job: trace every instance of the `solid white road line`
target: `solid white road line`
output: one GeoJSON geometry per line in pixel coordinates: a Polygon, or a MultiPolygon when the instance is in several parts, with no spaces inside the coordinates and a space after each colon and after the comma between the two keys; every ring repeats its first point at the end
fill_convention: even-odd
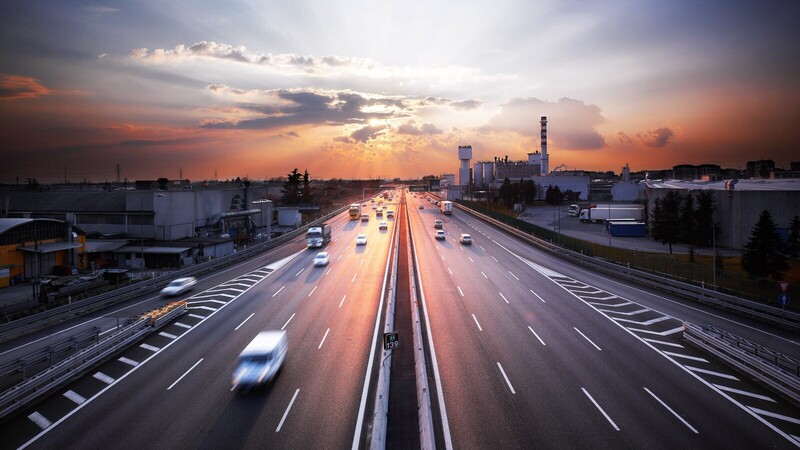
{"type": "Polygon", "coordinates": [[[484,278],[488,279],[488,277],[482,270],[481,273],[484,277],[484,278]]]}
{"type": "Polygon", "coordinates": [[[705,358],[691,356],[672,352],[667,351],[663,351],[664,354],[675,357],[680,358],[701,362],[708,363],[708,360],[704,359],[705,358]]]}
{"type": "Polygon", "coordinates": [[[96,372],[92,377],[107,384],[112,384],[115,380],[115,379],[101,372],[96,372]]]}
{"type": "Polygon", "coordinates": [[[140,347],[153,352],[156,352],[161,349],[160,348],[144,343],[139,345],[141,346],[140,347]]]}
{"type": "Polygon", "coordinates": [[[757,408],[753,407],[748,408],[757,414],[778,419],[795,424],[800,424],[800,419],[795,418],[775,413],[757,408]]]}
{"type": "Polygon", "coordinates": [[[294,276],[296,277],[300,275],[305,269],[306,268],[301,268],[301,270],[294,276]]]}
{"type": "Polygon", "coordinates": [[[504,370],[502,366],[498,361],[497,364],[512,394],[516,394],[516,393],[511,383],[504,370]]]}
{"type": "Polygon", "coordinates": [[[204,358],[201,358],[183,374],[170,385],[166,390],[170,390],[195,368],[198,365],[202,362],[204,358]]]}
{"type": "Polygon", "coordinates": [[[175,322],[174,325],[178,326],[185,329],[191,329],[192,327],[192,326],[179,322],[175,322]]]}
{"type": "Polygon", "coordinates": [[[210,311],[215,311],[218,309],[206,306],[199,306],[197,307],[193,307],[189,309],[202,309],[210,311]]]}
{"type": "Polygon", "coordinates": [[[40,413],[38,411],[29,415],[28,418],[41,428],[45,429],[51,426],[52,422],[46,418],[40,413]]]}
{"type": "Polygon", "coordinates": [[[475,315],[476,314],[472,314],[472,316],[479,330],[479,331],[483,331],[482,328],[479,323],[475,315]]]}
{"type": "Polygon", "coordinates": [[[86,399],[82,396],[71,390],[69,390],[63,394],[65,397],[69,399],[75,403],[79,405],[86,401],[86,399]]]}
{"type": "Polygon", "coordinates": [[[310,297],[316,290],[318,286],[315,286],[312,290],[308,295],[307,297],[310,297]]]}
{"type": "Polygon", "coordinates": [[[676,343],[675,343],[663,341],[658,340],[649,338],[641,338],[645,341],[654,344],[672,346],[670,347],[683,348],[685,347],[681,345],[676,343]]]}
{"type": "Polygon", "coordinates": [[[510,303],[502,293],[499,293],[499,294],[507,304],[511,304],[510,303]]]}
{"type": "Polygon", "coordinates": [[[170,339],[174,339],[178,336],[169,333],[163,332],[159,332],[159,335],[170,339]]]}
{"type": "Polygon", "coordinates": [[[254,313],[252,313],[245,319],[236,327],[234,331],[238,331],[238,329],[242,327],[252,316],[253,318],[254,313]]]}
{"type": "Polygon", "coordinates": [[[191,317],[202,320],[206,318],[206,316],[196,315],[198,314],[189,313],[188,316],[191,317]]]}
{"type": "Polygon", "coordinates": [[[533,334],[540,342],[543,346],[547,346],[546,345],[544,342],[534,330],[529,326],[528,327],[528,328],[533,334]]]}
{"type": "Polygon", "coordinates": [[[723,373],[713,371],[699,368],[691,366],[685,365],[686,368],[693,372],[702,373],[717,376],[723,378],[738,381],[740,380],[735,376],[723,373]]]}
{"type": "Polygon", "coordinates": [[[593,342],[585,335],[579,330],[577,328],[573,327],[578,333],[582,336],[598,350],[598,351],[602,351],[600,347],[598,346],[593,342]]]}
{"type": "Polygon", "coordinates": [[[321,349],[330,331],[330,328],[328,328],[325,333],[318,347],[318,349],[321,349]]]}
{"type": "Polygon", "coordinates": [[[126,357],[121,357],[117,360],[123,363],[134,367],[138,365],[140,363],[137,361],[133,360],[126,357]]]}
{"type": "Polygon", "coordinates": [[[298,388],[295,392],[290,401],[276,430],[276,433],[280,431],[285,420],[289,413],[296,398],[299,393],[300,389],[298,388]]]}
{"type": "Polygon", "coordinates": [[[616,431],[620,431],[620,430],[614,422],[588,392],[585,388],[582,387],[581,389],[584,393],[612,426],[616,431]]]}
{"type": "Polygon", "coordinates": [[[293,313],[283,326],[281,329],[282,330],[284,330],[287,326],[291,320],[292,320],[296,313],[293,313]]]}
{"type": "Polygon", "coordinates": [[[464,296],[464,294],[460,287],[461,286],[457,286],[457,288],[459,292],[462,297],[464,296]]]}
{"type": "Polygon", "coordinates": [[[741,390],[726,386],[722,385],[714,384],[714,387],[723,391],[729,392],[737,394],[743,395],[762,400],[774,403],[776,403],[776,401],[770,397],[746,391],[741,390]]]}
{"type": "Polygon", "coordinates": [[[544,303],[546,303],[544,299],[535,292],[533,290],[529,289],[530,292],[534,295],[541,301],[544,303]]]}
{"type": "Polygon", "coordinates": [[[685,425],[693,432],[696,434],[700,433],[696,429],[691,425],[664,402],[652,392],[648,388],[644,387],[644,390],[649,394],[685,425]]]}
{"type": "Polygon", "coordinates": [[[284,284],[281,288],[272,295],[273,298],[279,294],[286,286],[284,284]]]}

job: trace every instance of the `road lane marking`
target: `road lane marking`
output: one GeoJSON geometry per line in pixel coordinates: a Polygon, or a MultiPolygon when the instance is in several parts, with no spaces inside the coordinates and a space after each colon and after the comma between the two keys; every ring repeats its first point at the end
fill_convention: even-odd
{"type": "Polygon", "coordinates": [[[499,293],[499,294],[507,304],[511,304],[510,303],[502,293],[499,293]]]}
{"type": "Polygon", "coordinates": [[[457,286],[457,288],[459,292],[462,297],[464,296],[464,294],[460,287],[461,286],[457,286]]]}
{"type": "Polygon", "coordinates": [[[153,346],[146,343],[144,343],[140,345],[140,347],[153,352],[156,352],[160,350],[160,348],[158,347],[153,346]]]}
{"type": "Polygon", "coordinates": [[[198,319],[202,319],[201,320],[206,318],[207,317],[203,316],[197,314],[189,313],[188,316],[191,317],[198,319]]]}
{"type": "Polygon", "coordinates": [[[612,426],[616,431],[620,431],[620,430],[614,422],[595,400],[588,392],[585,388],[582,387],[581,389],[584,393],[612,426]]]}
{"type": "Polygon", "coordinates": [[[235,329],[234,331],[238,331],[239,328],[243,326],[245,322],[247,322],[252,316],[253,318],[254,313],[251,313],[248,317],[241,322],[235,329]]]}
{"type": "Polygon", "coordinates": [[[296,277],[300,275],[305,269],[306,268],[301,268],[301,270],[294,276],[296,277]]]}
{"type": "Polygon", "coordinates": [[[460,247],[459,247],[462,252],[465,251],[463,247],[464,246],[460,247]]]}
{"type": "Polygon", "coordinates": [[[700,357],[696,357],[682,354],[668,351],[663,351],[664,354],[674,357],[687,359],[700,362],[707,363],[710,361],[700,357]]]}
{"type": "Polygon", "coordinates": [[[273,298],[279,294],[286,286],[284,284],[281,288],[272,295],[273,298]]]}
{"type": "Polygon", "coordinates": [[[494,261],[499,263],[499,261],[493,256],[491,256],[494,261]]]}
{"type": "Polygon", "coordinates": [[[535,292],[533,290],[529,289],[530,292],[534,295],[540,300],[544,303],[546,303],[544,299],[535,292]]]}
{"type": "Polygon", "coordinates": [[[123,363],[134,367],[138,365],[140,363],[136,361],[128,358],[126,357],[121,357],[117,360],[123,363]]]}
{"type": "Polygon", "coordinates": [[[341,308],[346,298],[346,296],[345,294],[340,302],[339,307],[340,308],[341,308]]]}
{"type": "Polygon", "coordinates": [[[101,372],[96,372],[93,376],[93,378],[98,379],[98,380],[110,385],[111,384],[115,381],[115,379],[101,372]]]}
{"type": "Polygon", "coordinates": [[[679,333],[684,331],[684,327],[682,325],[673,329],[661,332],[657,332],[649,330],[624,327],[630,331],[631,331],[657,335],[662,336],[666,336],[672,334],[679,333]]]}
{"type": "Polygon", "coordinates": [[[774,403],[778,403],[775,400],[767,396],[762,395],[747,391],[745,391],[726,386],[722,385],[714,384],[714,387],[723,391],[729,392],[737,394],[743,395],[762,400],[774,403]]]}
{"type": "Polygon", "coordinates": [[[795,424],[800,424],[800,419],[795,418],[775,413],[757,408],[753,407],[747,407],[751,410],[757,414],[774,418],[789,422],[795,424]]]}
{"type": "Polygon", "coordinates": [[[497,364],[512,394],[516,394],[516,393],[511,383],[502,366],[498,361],[497,364]]]}
{"type": "Polygon", "coordinates": [[[664,402],[646,387],[643,388],[649,394],[671,413],[694,433],[697,434],[700,432],[696,429],[691,425],[664,402]]]}
{"type": "Polygon", "coordinates": [[[482,271],[481,270],[481,274],[488,280],[488,276],[482,271]]]}
{"type": "Polygon", "coordinates": [[[486,251],[486,249],[484,247],[480,246],[479,247],[484,251],[486,251]]]}
{"type": "Polygon", "coordinates": [[[641,325],[648,326],[660,322],[667,320],[674,319],[669,316],[663,316],[646,321],[638,321],[629,319],[615,318],[611,319],[620,322],[632,323],[637,325],[641,325]]]}
{"type": "Polygon", "coordinates": [[[325,333],[318,347],[318,351],[322,347],[330,331],[330,328],[328,328],[325,333]]]}
{"type": "Polygon", "coordinates": [[[178,336],[165,332],[159,332],[159,335],[170,339],[174,339],[178,336]]]}
{"type": "Polygon", "coordinates": [[[512,276],[513,277],[518,281],[520,281],[520,280],[513,272],[509,271],[508,271],[512,276]]]}
{"type": "Polygon", "coordinates": [[[282,330],[284,330],[291,320],[292,320],[296,313],[293,313],[283,326],[281,329],[282,330]]]}
{"type": "Polygon", "coordinates": [[[472,314],[472,316],[479,330],[479,331],[483,331],[482,328],[479,323],[475,315],[476,314],[472,314]]]}
{"type": "Polygon", "coordinates": [[[331,272],[332,268],[330,268],[326,271],[325,276],[326,276],[331,272]]]}
{"type": "Polygon", "coordinates": [[[296,398],[299,393],[300,389],[298,388],[295,392],[290,401],[276,430],[276,433],[280,431],[284,422],[288,415],[296,398]]]}
{"type": "Polygon", "coordinates": [[[670,346],[678,348],[683,348],[685,347],[680,344],[658,340],[649,338],[641,338],[645,341],[654,344],[670,346]]]}
{"type": "Polygon", "coordinates": [[[441,259],[444,261],[445,259],[443,254],[440,254],[441,259]]]}
{"type": "Polygon", "coordinates": [[[65,397],[69,399],[75,403],[79,405],[86,401],[86,399],[82,396],[71,390],[69,390],[63,394],[65,397]]]}
{"type": "Polygon", "coordinates": [[[351,283],[355,281],[358,274],[357,273],[355,274],[354,275],[351,280],[351,283]]]}
{"type": "Polygon", "coordinates": [[[175,322],[174,325],[178,326],[185,329],[191,329],[192,327],[192,326],[179,322],[175,322]]]}
{"type": "Polygon", "coordinates": [[[740,380],[735,376],[723,373],[713,371],[699,368],[691,366],[685,365],[686,368],[693,372],[702,373],[717,376],[723,378],[738,381],[740,380]]]}
{"type": "Polygon", "coordinates": [[[41,428],[45,429],[51,426],[52,422],[46,418],[40,413],[38,411],[29,415],[28,418],[41,428]]]}
{"type": "Polygon", "coordinates": [[[599,351],[602,351],[600,347],[598,346],[585,335],[579,330],[577,328],[573,327],[578,333],[582,336],[590,343],[599,351]]]}
{"type": "Polygon", "coordinates": [[[337,259],[338,262],[342,257],[343,255],[340,254],[337,259]]]}
{"type": "Polygon", "coordinates": [[[529,326],[528,327],[528,328],[540,342],[543,346],[547,346],[546,345],[544,342],[534,330],[529,326]]]}
{"type": "Polygon", "coordinates": [[[202,362],[204,358],[201,358],[183,374],[170,385],[166,390],[170,390],[178,383],[187,375],[198,365],[202,362]]]}
{"type": "Polygon", "coordinates": [[[318,286],[315,286],[312,290],[308,295],[307,297],[310,297],[316,290],[318,286]]]}
{"type": "Polygon", "coordinates": [[[448,267],[447,269],[450,274],[450,275],[454,275],[453,274],[452,270],[448,267]]]}
{"type": "Polygon", "coordinates": [[[199,306],[195,307],[188,308],[190,309],[202,309],[210,311],[215,311],[218,309],[207,306],[199,306]]]}

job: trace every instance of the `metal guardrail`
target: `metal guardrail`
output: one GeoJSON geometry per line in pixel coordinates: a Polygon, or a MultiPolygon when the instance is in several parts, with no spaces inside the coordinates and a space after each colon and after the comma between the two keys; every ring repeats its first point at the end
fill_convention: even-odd
{"type": "Polygon", "coordinates": [[[181,307],[177,307],[154,320],[150,317],[144,317],[136,322],[92,346],[82,350],[50,368],[31,377],[0,394],[0,420],[22,408],[39,398],[50,393],[82,375],[111,356],[124,349],[188,311],[188,305],[184,302],[181,307]]]}
{"type": "Polygon", "coordinates": [[[547,252],[596,271],[635,282],[635,283],[678,295],[702,303],[737,312],[739,314],[759,319],[777,326],[797,332],[800,332],[800,314],[749,300],[743,299],[699,286],[625,266],[598,258],[591,257],[564,248],[526,233],[460,204],[454,203],[456,207],[497,227],[521,238],[547,252]]]}
{"type": "Polygon", "coordinates": [[[253,245],[233,254],[182,269],[86,299],[58,307],[4,324],[0,325],[0,343],[50,326],[130,299],[162,288],[175,277],[198,276],[215,271],[241,260],[245,260],[284,244],[304,234],[309,227],[326,221],[347,210],[348,205],[297,229],[269,241],[253,245]]]}
{"type": "Polygon", "coordinates": [[[699,326],[684,322],[684,338],[691,343],[724,361],[740,371],[757,380],[774,391],[784,396],[796,404],[800,406],[800,361],[726,332],[709,325],[699,326]]]}

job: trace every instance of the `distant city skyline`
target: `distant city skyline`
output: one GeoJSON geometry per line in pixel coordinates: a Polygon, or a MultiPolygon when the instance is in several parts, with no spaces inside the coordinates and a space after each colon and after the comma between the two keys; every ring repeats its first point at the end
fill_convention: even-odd
{"type": "Polygon", "coordinates": [[[800,159],[800,59],[800,33],[794,23],[800,9],[798,2],[692,1],[589,2],[467,1],[378,3],[357,1],[305,2],[200,2],[33,1],[0,4],[0,184],[32,177],[43,183],[115,180],[117,163],[123,179],[213,179],[282,177],[295,167],[317,178],[411,178],[458,171],[457,146],[472,145],[474,161],[491,160],[496,156],[517,160],[538,149],[539,116],[548,116],[550,168],[619,172],[627,162],[632,171],[667,169],[679,164],[710,164],[743,169],[749,160],[772,159],[781,169],[800,159]]]}

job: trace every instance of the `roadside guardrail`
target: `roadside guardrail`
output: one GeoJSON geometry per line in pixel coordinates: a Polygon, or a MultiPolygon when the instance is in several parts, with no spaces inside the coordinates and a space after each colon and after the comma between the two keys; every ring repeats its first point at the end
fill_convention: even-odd
{"type": "Polygon", "coordinates": [[[4,342],[53,325],[130,299],[145,294],[156,291],[162,288],[173,279],[179,277],[198,276],[212,272],[230,265],[241,260],[245,260],[284,244],[304,234],[308,228],[324,222],[347,210],[348,205],[290,232],[271,240],[253,245],[235,253],[182,269],[105,293],[66,305],[61,306],[0,325],[0,342],[4,342]]]}
{"type": "Polygon", "coordinates": [[[692,344],[717,357],[738,370],[759,381],[765,386],[787,398],[797,405],[800,405],[800,361],[760,345],[751,342],[710,325],[699,326],[691,323],[684,323],[684,338],[692,344]]]}
{"type": "Polygon", "coordinates": [[[454,203],[455,207],[520,238],[547,252],[599,272],[631,281],[638,284],[681,296],[694,301],[711,305],[723,309],[734,311],[738,314],[754,318],[796,332],[800,332],[800,314],[749,300],[743,299],[699,286],[625,266],[598,258],[591,257],[564,248],[531,235],[478,212],[458,203],[454,203]]]}
{"type": "Polygon", "coordinates": [[[94,367],[113,355],[157,330],[188,311],[187,302],[172,302],[169,307],[153,314],[147,314],[129,326],[124,328],[93,345],[78,352],[59,363],[29,378],[0,394],[0,420],[40,398],[67,384],[74,379],[83,375],[94,367]]]}

